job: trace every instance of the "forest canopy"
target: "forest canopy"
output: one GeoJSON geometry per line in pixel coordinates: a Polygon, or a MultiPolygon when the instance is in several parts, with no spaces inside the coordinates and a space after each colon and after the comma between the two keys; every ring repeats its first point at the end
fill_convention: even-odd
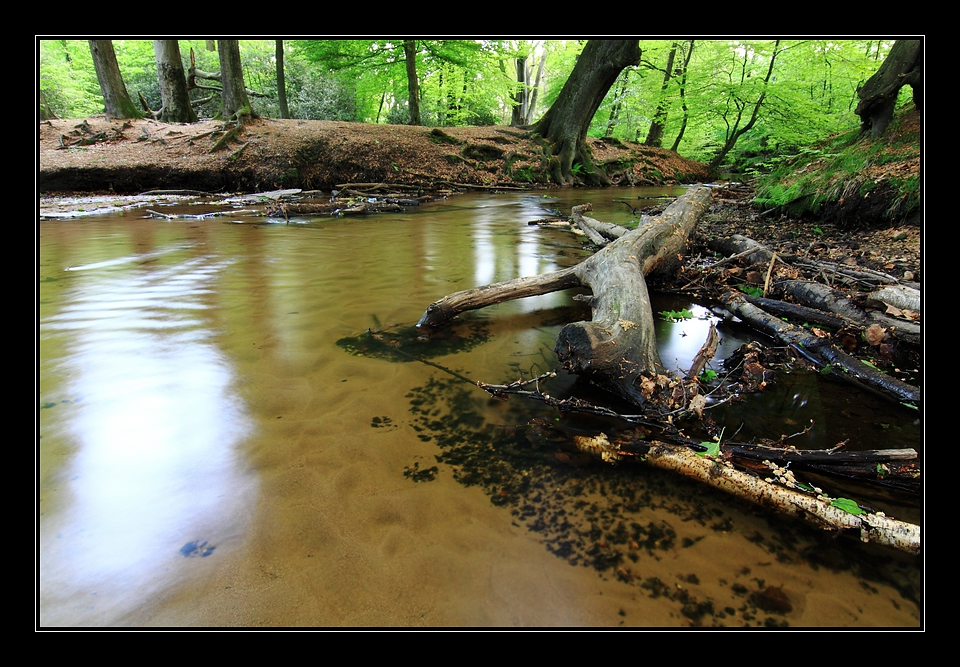
{"type": "MultiPolygon", "coordinates": [[[[804,40],[678,39],[640,40],[640,63],[624,68],[591,119],[588,135],[670,148],[686,157],[720,165],[770,151],[797,151],[833,133],[858,126],[857,91],[880,66],[895,41],[876,39],[804,40]]],[[[588,40],[440,40],[407,38],[370,40],[239,40],[243,76],[254,112],[259,116],[434,126],[491,125],[534,125],[557,99],[588,40]],[[278,71],[278,54],[282,54],[282,70],[278,71]]],[[[41,113],[63,118],[79,118],[104,113],[104,103],[87,40],[39,39],[39,92],[41,113]]],[[[132,100],[142,98],[153,111],[162,107],[153,40],[112,40],[125,86],[132,100]]],[[[207,40],[178,40],[184,67],[217,73],[220,67],[217,49],[207,40]]],[[[199,119],[217,116],[221,104],[205,88],[188,91],[199,119]]],[[[909,100],[909,90],[901,92],[901,103],[909,100]]]]}

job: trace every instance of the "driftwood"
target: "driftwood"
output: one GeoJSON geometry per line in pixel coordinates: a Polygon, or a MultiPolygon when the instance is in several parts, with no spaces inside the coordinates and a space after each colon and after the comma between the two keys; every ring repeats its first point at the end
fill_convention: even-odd
{"type": "Polygon", "coordinates": [[[437,327],[463,312],[510,300],[576,287],[588,286],[594,295],[589,300],[592,310],[592,321],[568,324],[560,331],[555,350],[564,369],[592,378],[635,404],[642,404],[646,400],[639,384],[642,374],[662,374],[664,369],[657,350],[652,310],[644,276],[674,269],[690,233],[710,203],[711,189],[700,185],[689,190],[648,225],[625,234],[576,266],[540,276],[522,278],[455,293],[429,305],[416,327],[427,330],[437,327]]]}
{"type": "MultiPolygon", "coordinates": [[[[897,284],[901,282],[895,277],[885,273],[861,267],[850,267],[832,262],[812,259],[796,255],[780,254],[777,259],[783,263],[811,271],[815,274],[837,281],[855,284],[880,285],[897,284]]],[[[729,237],[713,239],[708,244],[711,249],[726,255],[735,255],[719,262],[715,266],[737,259],[743,258],[749,264],[769,264],[774,252],[750,238],[740,235],[734,235],[729,237]]]]}
{"type": "MultiPolygon", "coordinates": [[[[687,193],[646,225],[622,235],[576,266],[540,276],[522,278],[450,294],[427,308],[417,326],[426,333],[464,312],[514,299],[575,287],[589,287],[593,295],[585,298],[592,307],[592,321],[568,324],[560,331],[555,350],[563,368],[591,378],[637,405],[643,404],[650,376],[664,372],[656,347],[651,310],[644,277],[674,268],[690,232],[711,201],[710,189],[698,186],[687,193]]],[[[860,508],[851,500],[826,498],[819,490],[797,484],[790,472],[772,461],[791,462],[806,458],[805,465],[827,465],[839,462],[839,455],[831,460],[831,452],[805,454],[789,448],[769,448],[769,452],[751,445],[725,446],[716,459],[696,455],[697,444],[656,442],[613,443],[603,434],[591,437],[576,435],[575,446],[610,463],[629,458],[674,471],[833,531],[857,529],[864,541],[880,542],[915,554],[920,552],[920,528],[860,508]],[[728,459],[740,461],[741,467],[766,473],[762,476],[736,469],[728,459]]],[[[506,385],[477,384],[497,398],[516,393],[540,400],[564,412],[575,411],[615,417],[629,423],[650,426],[650,414],[622,415],[573,397],[560,400],[541,391],[539,383],[554,374],[550,373],[506,385]]],[[[782,336],[807,354],[823,356],[828,364],[835,361],[834,350],[820,350],[818,339],[807,331],[766,315],[739,295],[729,294],[723,299],[729,310],[758,327],[782,336]]],[[[591,230],[605,244],[607,236],[583,214],[589,208],[578,208],[573,211],[574,225],[591,230]]],[[[916,453],[860,452],[851,457],[874,461],[916,457],[916,453]]],[[[919,400],[919,389],[878,385],[901,400],[919,400]]],[[[693,401],[704,397],[687,395],[677,414],[699,412],[693,401]]],[[[713,332],[699,354],[705,361],[712,355],[717,343],[713,332]]],[[[903,478],[910,477],[912,464],[903,462],[903,478]]],[[[851,367],[859,363],[850,356],[851,367]]]]}
{"type": "MultiPolygon", "coordinates": [[[[770,477],[762,477],[741,471],[722,459],[698,455],[690,449],[653,441],[642,457],[643,463],[684,475],[758,505],[790,515],[822,529],[840,531],[853,530],[859,532],[861,541],[887,545],[915,555],[921,552],[921,530],[919,526],[891,519],[881,513],[866,511],[850,501],[829,498],[821,493],[804,491],[796,482],[788,470],[774,466],[770,477]]],[[[612,463],[621,460],[625,455],[619,446],[602,433],[597,436],[578,436],[573,439],[577,448],[612,463]]]]}
{"type": "Polygon", "coordinates": [[[887,375],[834,347],[828,340],[820,338],[802,327],[794,325],[772,316],[750,303],[743,294],[728,292],[720,300],[725,308],[756,328],[792,347],[808,359],[823,367],[830,365],[839,365],[845,372],[838,377],[897,401],[921,403],[921,390],[887,375]]]}
{"type": "Polygon", "coordinates": [[[615,240],[623,236],[631,230],[622,226],[597,220],[582,214],[593,209],[590,203],[573,207],[571,217],[574,224],[580,228],[593,244],[602,247],[615,240]]]}
{"type": "Polygon", "coordinates": [[[908,310],[913,311],[917,313],[921,313],[921,292],[913,288],[901,285],[887,286],[873,292],[867,296],[867,305],[873,305],[878,306],[882,304],[886,306],[892,306],[901,311],[908,310]]]}
{"type": "MultiPolygon", "coordinates": [[[[835,313],[850,322],[862,326],[877,324],[887,328],[895,329],[919,339],[921,328],[918,324],[906,320],[893,318],[873,311],[865,311],[844,295],[826,285],[811,281],[792,280],[778,282],[778,288],[793,299],[818,310],[835,313]]],[[[893,293],[893,289],[879,292],[883,294],[887,292],[893,293]]],[[[919,301],[919,292],[917,294],[916,300],[919,301]]]]}

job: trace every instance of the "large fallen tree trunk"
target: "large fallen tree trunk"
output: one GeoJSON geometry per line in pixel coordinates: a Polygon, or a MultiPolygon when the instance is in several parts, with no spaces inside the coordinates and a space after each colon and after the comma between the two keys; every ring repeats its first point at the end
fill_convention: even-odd
{"type": "Polygon", "coordinates": [[[535,277],[522,278],[454,293],[430,305],[417,324],[418,328],[429,329],[439,326],[463,312],[515,299],[576,287],[589,287],[594,295],[588,299],[592,309],[592,321],[568,324],[560,331],[555,350],[564,369],[590,377],[635,404],[645,403],[645,393],[640,384],[642,375],[661,375],[664,369],[657,350],[652,310],[644,276],[675,269],[690,233],[710,204],[711,190],[703,185],[690,189],[649,224],[627,233],[575,267],[535,277]]]}

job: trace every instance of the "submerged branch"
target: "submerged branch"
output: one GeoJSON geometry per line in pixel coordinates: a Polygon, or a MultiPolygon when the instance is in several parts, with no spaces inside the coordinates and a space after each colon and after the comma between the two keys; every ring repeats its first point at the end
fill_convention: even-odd
{"type": "MultiPolygon", "coordinates": [[[[838,531],[853,530],[859,533],[861,541],[891,546],[911,554],[919,554],[921,550],[921,530],[919,526],[889,518],[881,513],[865,511],[854,504],[839,502],[846,499],[831,499],[821,494],[812,494],[789,488],[737,469],[728,462],[699,455],[688,448],[676,446],[661,442],[653,442],[642,458],[643,463],[662,469],[673,471],[758,505],[796,517],[816,527],[838,531]]],[[[620,460],[624,455],[617,445],[610,442],[604,434],[592,437],[578,436],[574,439],[579,450],[596,455],[609,462],[620,460]]]]}

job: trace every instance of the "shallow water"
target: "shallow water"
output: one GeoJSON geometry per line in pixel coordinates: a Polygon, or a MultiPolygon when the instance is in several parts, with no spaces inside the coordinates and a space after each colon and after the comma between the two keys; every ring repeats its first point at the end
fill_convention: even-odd
{"type": "MultiPolygon", "coordinates": [[[[144,219],[144,212],[40,223],[40,441],[40,623],[45,626],[681,626],[685,625],[920,626],[921,561],[790,523],[659,471],[577,461],[527,422],[556,416],[538,404],[495,401],[440,366],[472,380],[500,383],[552,369],[554,336],[565,321],[586,316],[570,294],[558,293],[500,305],[461,317],[447,340],[401,347],[400,355],[362,347],[365,329],[407,332],[429,303],[454,290],[570,266],[585,256],[569,233],[526,225],[544,215],[537,195],[463,195],[410,213],[364,218],[298,220],[287,226],[244,216],[173,222],[144,219]],[[404,355],[426,355],[435,367],[404,355]]],[[[920,448],[919,423],[819,381],[803,380],[746,406],[750,416],[728,415],[731,426],[788,434],[815,417],[811,446],[831,446],[846,428],[872,448],[893,429],[901,446],[920,448]],[[852,402],[843,418],[830,410],[842,395],[852,402]]],[[[590,199],[599,218],[621,223],[631,218],[624,190],[580,191],[547,204],[561,210],[590,199]]],[[[663,361],[680,364],[701,345],[703,319],[661,328],[663,361]]],[[[744,332],[724,322],[723,345],[731,347],[744,332]]],[[[558,396],[572,388],[572,378],[559,377],[549,390],[558,396]]],[[[571,428],[610,426],[573,420],[571,428]]]]}

